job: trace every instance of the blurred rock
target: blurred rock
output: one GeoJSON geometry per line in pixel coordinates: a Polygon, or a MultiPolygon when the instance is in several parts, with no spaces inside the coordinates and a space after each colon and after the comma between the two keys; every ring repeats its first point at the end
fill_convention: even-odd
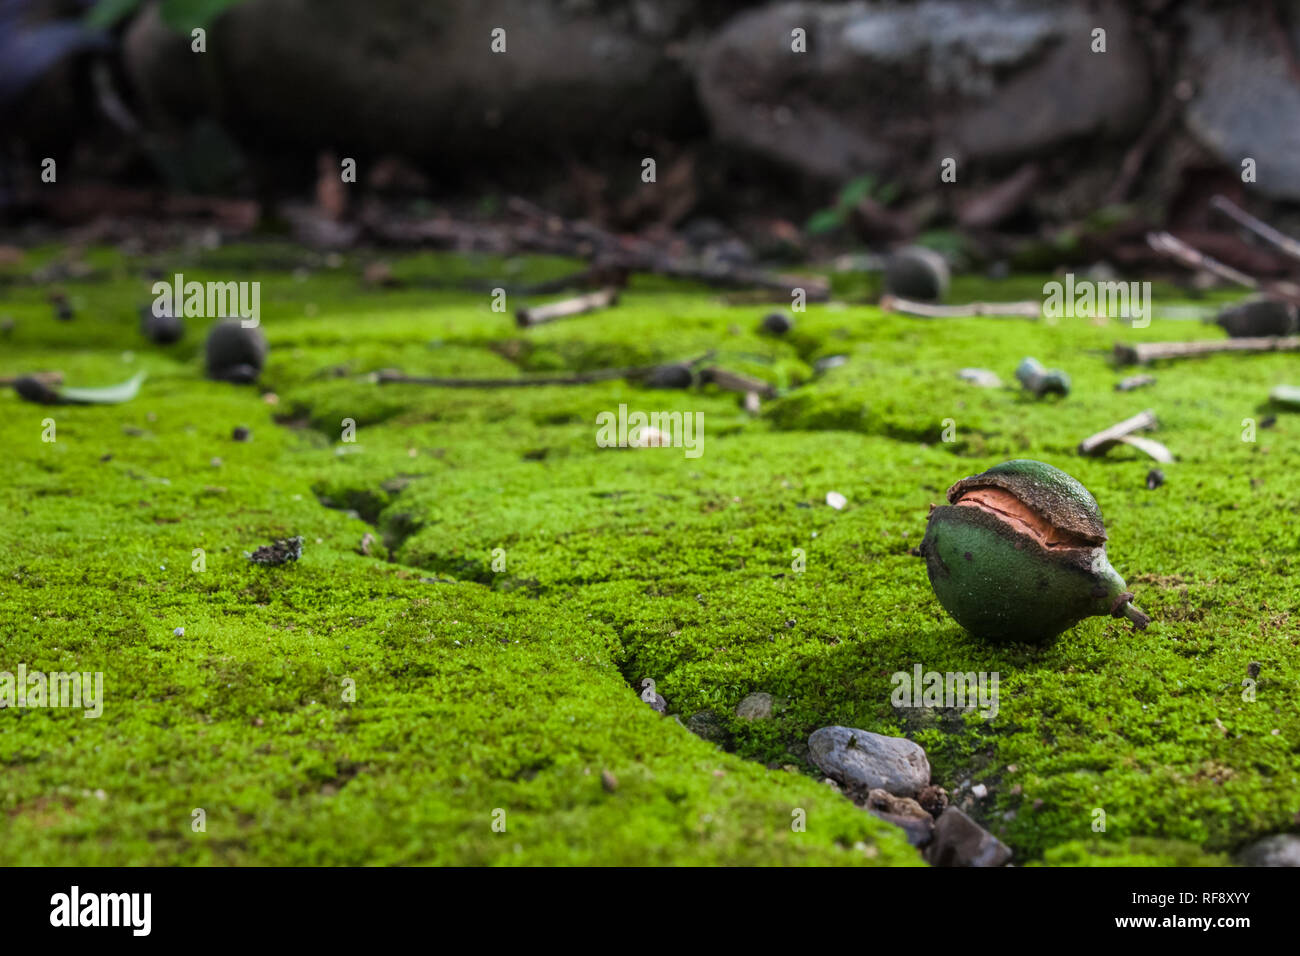
{"type": "Polygon", "coordinates": [[[867,169],[916,186],[934,187],[944,156],[964,161],[1009,160],[1085,137],[1115,139],[1136,133],[1147,114],[1150,84],[1146,52],[1136,39],[1128,14],[1119,4],[1014,0],[977,6],[942,0],[925,0],[907,5],[862,2],[827,4],[804,2],[776,4],[737,16],[708,43],[698,67],[696,83],[717,138],[822,179],[845,181],[867,169]],[[1105,54],[1092,53],[1089,37],[1096,26],[1107,30],[1105,54]],[[791,52],[792,30],[806,30],[807,53],[791,52]]]}
{"type": "Polygon", "coordinates": [[[1300,48],[1300,23],[1292,15],[1290,34],[1271,28],[1269,4],[1234,4],[1224,8],[1191,7],[1184,16],[1188,37],[1183,54],[1183,74],[1197,78],[1194,94],[1184,110],[1184,122],[1195,139],[1238,176],[1244,159],[1253,158],[1257,165],[1257,183],[1249,187],[1275,199],[1300,200],[1300,124],[1278,121],[1278,117],[1300,115],[1300,82],[1279,45],[1279,40],[1300,48]]]}
{"type": "Polygon", "coordinates": [[[641,130],[665,137],[696,122],[689,77],[672,46],[696,20],[685,0],[669,0],[633,8],[558,0],[521,4],[506,0],[444,0],[436,4],[412,4],[403,0],[375,0],[361,5],[341,0],[252,0],[233,6],[209,26],[206,54],[191,54],[190,39],[165,27],[155,4],[131,23],[123,42],[126,71],[148,119],[156,124],[204,113],[222,116],[237,137],[272,144],[334,148],[358,161],[358,180],[366,181],[366,156],[388,157],[396,150],[413,159],[476,172],[482,167],[513,165],[516,175],[537,174],[541,154],[581,155],[587,150],[624,142],[641,130]],[[492,53],[493,29],[505,29],[505,53],[492,53]]]}
{"type": "Polygon", "coordinates": [[[1012,853],[1009,848],[956,807],[948,807],[935,823],[933,837],[925,851],[925,857],[933,866],[980,867],[1001,867],[1010,861],[1012,853]]]}

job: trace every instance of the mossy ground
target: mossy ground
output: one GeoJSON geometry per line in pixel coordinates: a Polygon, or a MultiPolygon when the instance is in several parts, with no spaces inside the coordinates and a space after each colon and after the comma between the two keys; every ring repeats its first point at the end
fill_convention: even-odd
{"type": "MultiPolygon", "coordinates": [[[[0,375],[57,367],[73,385],[109,384],[148,370],[142,394],[127,406],[46,408],[0,395],[4,482],[0,483],[0,670],[104,671],[106,703],[99,720],[61,709],[13,709],[0,714],[0,864],[918,863],[900,834],[824,786],[806,760],[807,734],[830,723],[910,736],[927,749],[937,784],[985,783],[990,794],[969,811],[1013,847],[1021,864],[1221,863],[1252,838],[1294,828],[1300,806],[1300,621],[1296,620],[1300,417],[1290,414],[1243,442],[1243,419],[1264,420],[1269,387],[1300,378],[1294,355],[1223,356],[1157,368],[1158,385],[1135,393],[1114,392],[1113,341],[1218,336],[1217,329],[1157,318],[1146,331],[1070,318],[1055,325],[995,319],[932,321],[885,316],[869,305],[811,306],[785,340],[756,333],[763,306],[727,306],[711,291],[651,279],[635,281],[618,309],[523,331],[490,307],[490,289],[564,273],[570,263],[418,255],[393,264],[409,287],[382,292],[361,283],[359,256],[327,269],[307,253],[254,246],[144,260],[94,250],[87,277],[61,283],[79,310],[72,323],[56,323],[30,268],[61,253],[39,249],[0,279],[0,312],[18,320],[0,347],[0,375]],[[1155,623],[1141,634],[1116,619],[1089,619],[1046,647],[986,644],[967,635],[937,606],[914,548],[949,483],[1011,457],[1041,458],[1080,478],[1102,504],[1112,560],[1155,623]],[[146,266],[200,280],[259,280],[271,358],[259,388],[208,383],[200,374],[201,321],[178,347],[152,347],[139,338],[136,308],[152,300],[146,266]],[[712,348],[721,362],[789,389],[754,419],[731,393],[650,391],[625,383],[486,391],[372,384],[365,373],[390,366],[421,375],[504,376],[692,358],[712,348]],[[998,716],[891,706],[891,673],[923,669],[1001,674],[998,716]],[[704,451],[597,448],[596,415],[619,407],[704,413],[704,451]],[[1145,488],[1150,462],[1129,449],[1086,460],[1074,451],[1079,439],[1149,406],[1160,416],[1159,436],[1180,458],[1157,491],[1145,488]],[[959,367],[987,366],[1007,379],[1025,354],[1071,373],[1075,393],[1058,402],[959,382],[959,367]],[[306,537],[303,560],[277,569],[249,565],[243,552],[294,533],[306,537]],[[773,718],[736,719],[736,703],[755,690],[777,698],[773,718]],[[728,750],[693,735],[678,722],[711,711],[728,750]],[[649,676],[670,705],[657,715],[632,687],[649,676]],[[1241,695],[1249,661],[1262,663],[1254,702],[1241,695]],[[813,361],[845,353],[845,365],[814,379],[813,361]],[[55,418],[57,441],[42,442],[42,419],[55,418]],[[341,442],[343,419],[356,421],[356,442],[341,442]],[[840,512],[824,504],[828,490],[848,497],[840,512]],[[206,811],[206,833],[191,830],[193,809],[206,811]],[[235,425],[251,427],[252,442],[231,441],[235,425]]],[[[1040,295],[1041,279],[962,284],[954,297],[1040,295]]]]}

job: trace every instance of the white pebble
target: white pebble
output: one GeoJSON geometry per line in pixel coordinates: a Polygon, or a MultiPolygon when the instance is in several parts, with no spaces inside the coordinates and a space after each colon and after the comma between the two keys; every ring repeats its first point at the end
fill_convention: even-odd
{"type": "Polygon", "coordinates": [[[976,784],[971,789],[972,794],[978,799],[984,799],[988,793],[987,787],[983,784],[976,784]]]}
{"type": "Polygon", "coordinates": [[[835,491],[829,491],[826,496],[826,503],[831,507],[837,510],[843,509],[847,503],[846,497],[840,493],[835,491]]]}
{"type": "Polygon", "coordinates": [[[185,635],[185,631],[184,627],[178,627],[173,630],[173,635],[177,637],[182,637],[185,635]]]}

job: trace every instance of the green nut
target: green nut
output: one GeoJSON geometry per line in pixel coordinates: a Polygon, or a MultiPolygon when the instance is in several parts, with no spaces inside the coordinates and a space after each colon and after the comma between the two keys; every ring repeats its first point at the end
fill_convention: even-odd
{"type": "Polygon", "coordinates": [[[1099,506],[1085,487],[1069,475],[1043,462],[1022,459],[1005,462],[979,475],[963,478],[947,490],[948,505],[931,508],[926,534],[916,553],[925,558],[931,585],[943,608],[970,633],[988,640],[1046,642],[1086,618],[1097,615],[1124,616],[1143,629],[1150,619],[1134,604],[1124,581],[1108,561],[1104,545],[1106,535],[1099,506]]]}

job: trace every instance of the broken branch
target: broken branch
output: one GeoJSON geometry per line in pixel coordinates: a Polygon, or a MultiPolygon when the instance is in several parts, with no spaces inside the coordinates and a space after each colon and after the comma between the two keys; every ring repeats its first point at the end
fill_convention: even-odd
{"type": "Polygon", "coordinates": [[[534,307],[522,307],[516,311],[516,320],[519,327],[526,328],[568,317],[580,315],[616,304],[619,297],[619,290],[614,287],[608,287],[603,289],[556,302],[534,307]]]}
{"type": "Polygon", "coordinates": [[[1116,343],[1114,347],[1115,358],[1121,364],[1146,364],[1156,360],[1188,358],[1224,352],[1263,352],[1300,350],[1300,336],[1266,337],[1184,342],[1156,342],[1131,345],[1116,343]]]}
{"type": "Polygon", "coordinates": [[[1284,234],[1243,210],[1225,196],[1217,195],[1211,199],[1211,206],[1229,217],[1240,225],[1292,258],[1300,260],[1300,242],[1284,234]]]}
{"type": "Polygon", "coordinates": [[[1041,314],[1041,304],[1033,301],[1005,302],[975,302],[948,306],[927,304],[904,299],[888,294],[881,297],[879,307],[885,311],[925,318],[1000,317],[1038,319],[1041,314]]]}
{"type": "Polygon", "coordinates": [[[1077,450],[1084,455],[1098,455],[1134,432],[1142,429],[1155,427],[1158,423],[1153,410],[1148,409],[1089,437],[1080,442],[1077,450]]]}

